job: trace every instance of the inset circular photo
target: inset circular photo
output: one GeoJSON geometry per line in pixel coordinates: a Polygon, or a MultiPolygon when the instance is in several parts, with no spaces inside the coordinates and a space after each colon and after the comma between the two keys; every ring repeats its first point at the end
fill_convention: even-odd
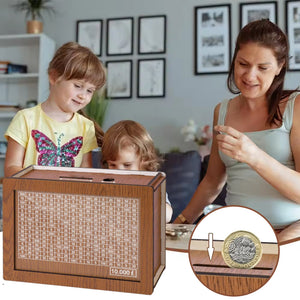
{"type": "Polygon", "coordinates": [[[219,294],[230,296],[240,296],[249,294],[257,290],[267,283],[276,270],[279,258],[279,247],[276,235],[272,226],[262,215],[251,209],[238,206],[228,206],[214,210],[202,219],[197,225],[191,236],[188,251],[191,266],[198,280],[209,289],[219,294]]]}

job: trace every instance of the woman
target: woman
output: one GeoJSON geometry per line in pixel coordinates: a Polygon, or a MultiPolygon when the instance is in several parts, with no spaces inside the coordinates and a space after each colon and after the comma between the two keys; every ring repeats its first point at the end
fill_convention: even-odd
{"type": "Polygon", "coordinates": [[[283,90],[284,80],[287,68],[289,48],[286,36],[278,27],[268,20],[259,20],[248,24],[240,32],[237,39],[234,55],[227,82],[229,90],[238,95],[230,100],[217,105],[214,112],[214,135],[212,149],[207,174],[197,189],[189,204],[174,223],[194,222],[201,213],[204,207],[213,201],[227,181],[227,189],[226,204],[231,205],[239,205],[251,208],[259,212],[266,217],[277,231],[279,243],[300,237],[300,118],[295,117],[300,115],[300,96],[294,91],[283,90]]]}

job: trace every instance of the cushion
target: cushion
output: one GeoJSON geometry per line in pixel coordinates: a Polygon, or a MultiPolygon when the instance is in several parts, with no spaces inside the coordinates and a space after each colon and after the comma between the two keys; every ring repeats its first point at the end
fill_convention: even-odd
{"type": "Polygon", "coordinates": [[[96,149],[92,151],[92,164],[93,168],[101,168],[101,150],[97,149],[96,149]]]}
{"type": "Polygon", "coordinates": [[[164,155],[164,161],[161,166],[160,170],[166,173],[166,188],[168,195],[170,201],[173,209],[173,215],[171,221],[172,223],[176,218],[188,204],[192,197],[200,181],[201,175],[201,157],[197,151],[189,151],[182,153],[168,153],[164,155]]]}

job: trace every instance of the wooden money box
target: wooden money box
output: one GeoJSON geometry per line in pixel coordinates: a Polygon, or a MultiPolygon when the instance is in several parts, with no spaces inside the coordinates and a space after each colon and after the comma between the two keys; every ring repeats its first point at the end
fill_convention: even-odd
{"type": "Polygon", "coordinates": [[[262,243],[263,251],[262,257],[259,263],[254,268],[248,269],[231,268],[227,266],[221,254],[224,241],[214,241],[214,252],[212,257],[210,260],[208,253],[208,241],[191,239],[189,247],[189,256],[191,265],[194,272],[198,279],[208,288],[220,294],[228,296],[242,296],[254,292],[268,282],[276,269],[279,257],[279,246],[275,243],[262,243]]]}
{"type": "Polygon", "coordinates": [[[120,171],[114,170],[46,167],[32,166],[9,178],[5,178],[3,184],[3,271],[4,279],[9,280],[110,290],[136,293],[151,294],[165,266],[165,174],[160,172],[120,171]]]}

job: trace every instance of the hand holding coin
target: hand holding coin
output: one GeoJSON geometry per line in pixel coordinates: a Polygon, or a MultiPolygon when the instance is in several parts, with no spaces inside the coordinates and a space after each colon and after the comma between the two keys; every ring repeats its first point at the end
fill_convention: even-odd
{"type": "Polygon", "coordinates": [[[241,132],[229,126],[218,125],[213,128],[218,133],[217,137],[216,137],[219,149],[225,154],[232,158],[250,165],[255,165],[258,154],[260,150],[252,140],[248,136],[241,132]]]}

